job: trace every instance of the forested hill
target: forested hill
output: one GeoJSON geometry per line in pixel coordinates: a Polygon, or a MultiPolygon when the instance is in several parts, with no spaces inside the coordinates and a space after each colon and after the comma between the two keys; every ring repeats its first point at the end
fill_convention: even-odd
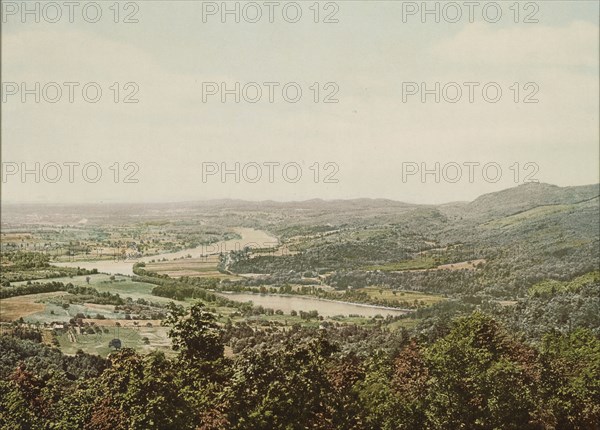
{"type": "Polygon", "coordinates": [[[590,260],[592,268],[598,265],[598,250],[600,209],[599,186],[595,185],[562,188],[546,184],[535,184],[534,183],[482,196],[461,208],[459,213],[454,213],[444,234],[446,240],[473,241],[483,246],[508,247],[512,249],[518,246],[522,251],[518,257],[530,257],[538,263],[548,263],[548,259],[561,258],[563,263],[556,261],[559,266],[573,262],[573,257],[579,255],[584,260],[590,260]]]}
{"type": "MultiPolygon", "coordinates": [[[[561,205],[572,205],[595,200],[600,194],[600,184],[570,187],[560,187],[553,185],[541,183],[529,183],[517,187],[483,195],[463,206],[465,217],[492,218],[513,215],[542,206],[561,205]]],[[[595,205],[599,205],[597,199],[595,205]]]]}
{"type": "Polygon", "coordinates": [[[568,280],[599,268],[600,260],[600,205],[598,184],[574,187],[559,187],[547,184],[532,183],[481,196],[471,202],[436,205],[401,205],[379,200],[356,200],[354,207],[347,201],[338,203],[343,210],[336,211],[336,202],[305,203],[303,210],[262,211],[259,226],[269,230],[301,253],[279,258],[266,256],[237,261],[231,269],[240,273],[270,273],[272,282],[299,282],[298,268],[311,273],[333,273],[329,279],[336,288],[376,285],[390,286],[407,285],[421,290],[457,294],[471,294],[509,298],[521,297],[533,284],[547,279],[568,280]],[[471,260],[485,260],[484,268],[470,273],[411,273],[409,269],[434,269],[437,265],[458,263],[471,260]],[[460,286],[453,282],[460,276],[460,286]]]}

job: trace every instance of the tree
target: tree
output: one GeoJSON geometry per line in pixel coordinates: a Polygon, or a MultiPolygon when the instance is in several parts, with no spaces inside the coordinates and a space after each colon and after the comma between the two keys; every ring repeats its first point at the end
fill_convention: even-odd
{"type": "Polygon", "coordinates": [[[173,349],[181,351],[182,355],[189,360],[193,362],[200,361],[213,361],[223,357],[224,351],[224,344],[222,338],[222,331],[216,322],[216,318],[214,314],[204,311],[204,304],[200,302],[196,303],[190,309],[189,316],[184,316],[181,308],[171,302],[168,306],[169,313],[165,321],[165,325],[172,325],[169,335],[173,342],[173,349]]]}
{"type": "Polygon", "coordinates": [[[547,405],[549,410],[545,413],[551,419],[546,423],[549,428],[597,428],[600,418],[600,340],[588,330],[579,329],[569,334],[551,333],[543,337],[540,354],[540,362],[542,371],[541,384],[543,403],[547,405]]]}
{"type": "Polygon", "coordinates": [[[121,349],[122,345],[121,339],[115,338],[109,342],[109,348],[113,348],[116,350],[121,349]]]}
{"type": "Polygon", "coordinates": [[[93,388],[96,399],[93,403],[93,408],[84,428],[103,430],[115,429],[140,430],[156,429],[173,430],[191,430],[197,428],[194,424],[194,413],[188,409],[182,398],[176,379],[178,368],[161,353],[152,353],[145,356],[137,354],[131,348],[124,348],[110,356],[111,366],[95,382],[93,388]]]}
{"type": "Polygon", "coordinates": [[[430,427],[440,429],[468,428],[473,429],[493,429],[497,428],[518,430],[537,428],[532,421],[537,402],[534,397],[536,372],[533,351],[523,345],[512,340],[493,319],[475,311],[471,316],[456,320],[449,334],[429,347],[425,355],[430,374],[429,391],[427,398],[427,412],[430,427]]]}
{"type": "Polygon", "coordinates": [[[330,384],[325,369],[332,354],[336,349],[327,339],[324,332],[308,340],[288,339],[284,344],[262,345],[254,349],[247,349],[235,364],[232,380],[232,399],[235,403],[230,411],[231,429],[248,429],[265,430],[269,429],[331,428],[325,425],[329,409],[326,405],[330,400],[330,384]]]}

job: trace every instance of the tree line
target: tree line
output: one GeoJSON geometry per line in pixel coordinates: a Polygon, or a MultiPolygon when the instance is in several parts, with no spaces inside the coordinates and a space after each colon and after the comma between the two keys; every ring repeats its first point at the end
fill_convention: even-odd
{"type": "Polygon", "coordinates": [[[526,342],[489,316],[477,312],[453,320],[446,334],[433,339],[408,335],[401,331],[387,335],[390,348],[374,347],[361,354],[348,347],[336,331],[350,328],[314,329],[295,327],[285,332],[277,331],[264,335],[260,342],[249,344],[234,356],[225,353],[225,327],[218,325],[215,316],[198,303],[187,312],[173,304],[166,320],[177,355],[171,358],[159,351],[143,356],[127,348],[111,354],[106,362],[92,362],[84,354],[65,370],[62,355],[56,350],[28,340],[0,337],[4,352],[1,367],[8,376],[0,382],[0,428],[45,428],[114,430],[185,429],[293,429],[387,430],[400,429],[597,429],[600,422],[600,339],[587,329],[576,329],[566,333],[548,331],[537,345],[526,342]],[[52,356],[52,366],[36,361],[31,353],[23,352],[33,349],[39,357],[52,356]],[[71,369],[80,364],[82,372],[71,369]]]}

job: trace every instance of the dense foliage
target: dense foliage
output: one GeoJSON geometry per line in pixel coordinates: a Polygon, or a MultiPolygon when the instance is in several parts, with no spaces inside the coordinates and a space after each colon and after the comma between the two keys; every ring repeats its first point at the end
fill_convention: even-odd
{"type": "Polygon", "coordinates": [[[594,429],[600,419],[600,339],[584,328],[566,333],[548,332],[536,347],[509,333],[495,320],[478,312],[453,320],[447,333],[432,340],[399,332],[395,334],[367,333],[372,350],[365,352],[346,348],[362,338],[338,332],[349,328],[303,329],[296,327],[287,332],[262,333],[260,342],[250,343],[232,358],[224,355],[224,341],[230,328],[217,325],[214,316],[197,303],[186,316],[177,306],[171,307],[168,320],[174,345],[179,352],[173,359],[157,352],[143,357],[127,349],[112,354],[107,362],[82,354],[70,357],[36,342],[2,335],[2,373],[9,376],[0,383],[0,428],[121,429],[366,429],[572,429],[594,429]]]}

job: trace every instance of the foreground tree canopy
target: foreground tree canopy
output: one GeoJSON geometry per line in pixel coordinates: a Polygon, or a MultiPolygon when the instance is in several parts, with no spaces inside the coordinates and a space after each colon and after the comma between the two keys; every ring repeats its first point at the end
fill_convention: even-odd
{"type": "Polygon", "coordinates": [[[445,334],[436,337],[410,337],[403,330],[388,334],[380,346],[361,353],[346,347],[335,328],[317,329],[293,328],[284,333],[272,333],[233,356],[225,356],[224,344],[227,328],[216,325],[214,316],[197,303],[186,315],[173,305],[168,320],[176,356],[170,357],[158,352],[143,356],[127,348],[114,352],[107,360],[81,353],[71,358],[39,342],[6,335],[1,336],[0,428],[125,430],[172,429],[374,429],[597,429],[600,422],[600,340],[589,330],[577,329],[567,333],[549,332],[537,343],[527,343],[510,333],[494,319],[478,312],[453,320],[445,334]]]}

